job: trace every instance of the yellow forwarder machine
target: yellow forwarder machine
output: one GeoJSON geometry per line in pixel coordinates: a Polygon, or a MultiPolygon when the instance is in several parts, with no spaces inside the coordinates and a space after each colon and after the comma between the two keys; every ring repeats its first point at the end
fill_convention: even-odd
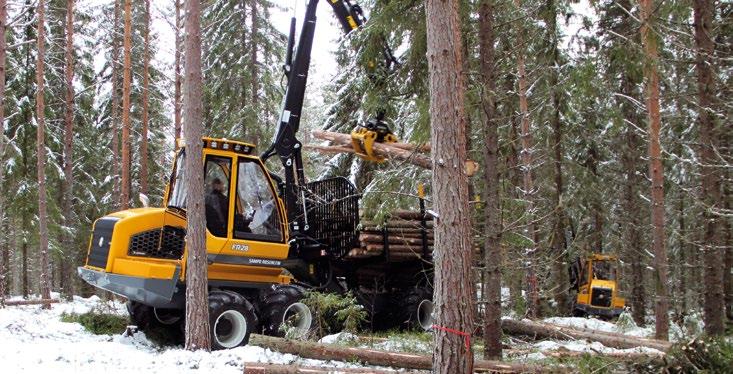
{"type": "Polygon", "coordinates": [[[592,254],[582,263],[579,258],[571,270],[571,283],[577,294],[573,310],[575,316],[593,315],[606,319],[616,318],[623,312],[625,305],[625,299],[619,296],[617,265],[618,261],[615,256],[599,254],[592,254]]]}
{"type": "MultiPolygon", "coordinates": [[[[359,196],[354,186],[344,177],[306,183],[303,172],[300,141],[296,138],[305,91],[316,19],[315,13],[318,0],[309,0],[294,60],[293,55],[295,22],[292,18],[285,68],[288,84],[277,132],[272,145],[259,157],[253,154],[254,145],[225,139],[204,138],[203,156],[205,171],[209,300],[213,347],[219,349],[246,345],[252,330],[279,335],[284,321],[293,321],[295,332],[304,333],[310,329],[312,318],[309,308],[300,302],[304,289],[354,293],[372,315],[381,315],[401,326],[431,326],[432,269],[420,258],[395,263],[385,258],[347,259],[348,251],[358,246],[359,196]],[[277,153],[284,167],[284,179],[270,173],[263,163],[277,153]],[[379,279],[363,277],[376,272],[379,279]]],[[[95,221],[85,266],[78,268],[80,277],[92,285],[126,297],[131,318],[142,330],[162,327],[179,336],[184,322],[186,258],[185,240],[186,220],[186,191],[182,182],[186,177],[183,166],[185,157],[202,157],[188,154],[179,146],[162,207],[131,209],[107,215],[95,221]]],[[[365,21],[360,8],[344,0],[328,0],[347,34],[365,21]]],[[[355,134],[355,138],[379,138],[389,140],[379,116],[355,134]]],[[[385,48],[385,65],[396,62],[390,50],[385,48]]]]}

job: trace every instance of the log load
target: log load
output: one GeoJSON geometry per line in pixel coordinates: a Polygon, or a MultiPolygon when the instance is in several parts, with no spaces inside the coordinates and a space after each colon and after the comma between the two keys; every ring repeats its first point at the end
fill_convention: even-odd
{"type": "Polygon", "coordinates": [[[673,344],[666,341],[635,337],[622,334],[612,333],[584,328],[567,327],[548,323],[526,320],[520,320],[502,319],[502,329],[506,334],[513,335],[523,335],[538,338],[545,338],[571,340],[584,339],[592,341],[597,341],[608,347],[624,349],[640,347],[646,347],[656,349],[665,353],[673,344]]]}
{"type": "Polygon", "coordinates": [[[424,224],[422,220],[423,213],[416,211],[399,210],[392,213],[390,218],[384,222],[368,221],[362,221],[359,237],[359,247],[349,251],[346,257],[348,259],[361,259],[379,256],[384,256],[388,262],[397,262],[415,260],[431,260],[434,242],[432,217],[427,217],[424,224]],[[424,255],[423,242],[427,247],[427,256],[424,255]],[[425,233],[421,230],[425,224],[425,233]],[[385,243],[388,248],[385,252],[385,243]]]}
{"type": "MultiPolygon", "coordinates": [[[[407,369],[432,370],[432,356],[401,352],[393,352],[355,347],[346,347],[310,342],[288,340],[281,338],[252,334],[249,343],[283,353],[293,354],[305,358],[324,360],[333,360],[351,362],[357,361],[368,365],[403,368],[407,369]]],[[[513,373],[532,373],[541,371],[539,367],[525,364],[483,360],[475,360],[474,365],[474,372],[513,373]]]]}

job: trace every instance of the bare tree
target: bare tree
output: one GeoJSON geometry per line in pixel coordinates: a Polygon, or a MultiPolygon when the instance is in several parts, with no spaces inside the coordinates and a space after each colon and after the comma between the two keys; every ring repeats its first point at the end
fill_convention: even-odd
{"type": "Polygon", "coordinates": [[[433,170],[432,177],[434,208],[439,216],[436,221],[434,258],[435,266],[434,296],[436,312],[436,325],[434,339],[433,364],[435,373],[472,373],[473,357],[470,346],[465,346],[463,334],[471,334],[473,330],[472,285],[472,241],[468,189],[468,179],[464,164],[467,154],[466,145],[465,85],[463,73],[462,54],[458,8],[458,1],[427,0],[426,5],[427,37],[427,50],[429,77],[431,132],[433,170]]]}
{"type": "Polygon", "coordinates": [[[485,143],[484,151],[485,165],[484,179],[485,187],[485,244],[483,261],[485,270],[483,289],[483,294],[486,299],[484,321],[484,359],[498,359],[502,358],[501,333],[501,274],[500,267],[502,263],[501,236],[501,227],[499,185],[500,181],[498,167],[498,124],[495,119],[496,111],[495,99],[496,79],[494,72],[495,57],[494,44],[494,15],[493,0],[482,0],[479,6],[479,50],[481,63],[482,93],[482,115],[485,143]]]}
{"type": "Polygon", "coordinates": [[[645,74],[647,82],[647,107],[649,126],[649,172],[651,176],[652,224],[655,282],[655,311],[656,331],[655,335],[657,339],[668,340],[669,322],[668,311],[669,307],[668,292],[668,261],[666,247],[666,241],[664,207],[664,179],[660,140],[660,129],[661,125],[660,114],[659,81],[657,66],[659,60],[657,43],[651,27],[653,20],[653,0],[640,0],[641,20],[641,36],[646,56],[645,67],[645,74]]]}
{"type": "Polygon", "coordinates": [[[149,68],[150,60],[149,49],[150,41],[149,37],[150,31],[150,0],[145,0],[145,18],[144,41],[143,64],[143,95],[142,124],[141,143],[140,180],[141,192],[146,195],[148,194],[148,139],[149,116],[148,112],[149,108],[149,68]]]}
{"type": "Polygon", "coordinates": [[[129,207],[130,193],[130,181],[131,155],[130,128],[131,92],[131,69],[132,17],[131,0],[125,0],[124,13],[124,35],[123,39],[124,47],[123,78],[123,88],[122,129],[122,164],[120,204],[121,209],[124,210],[129,207]]]}
{"type": "Polygon", "coordinates": [[[704,312],[705,332],[710,335],[723,335],[725,330],[724,319],[723,259],[721,250],[720,223],[714,211],[722,207],[722,197],[720,191],[720,181],[716,165],[719,161],[716,154],[719,143],[719,137],[725,135],[718,132],[714,111],[715,74],[712,61],[714,46],[712,35],[715,4],[713,0],[694,0],[693,5],[695,34],[698,99],[698,123],[699,129],[702,197],[705,208],[703,216],[705,226],[703,239],[704,263],[705,268],[704,279],[704,312]]]}
{"type": "Polygon", "coordinates": [[[185,345],[188,350],[204,349],[211,350],[207,284],[207,266],[204,205],[204,187],[202,153],[202,128],[203,124],[202,103],[201,33],[200,26],[200,0],[186,0],[185,5],[185,75],[184,98],[183,107],[185,111],[184,124],[184,131],[186,142],[185,174],[187,223],[186,246],[187,250],[186,283],[186,320],[185,345]]]}
{"type": "MultiPolygon", "coordinates": [[[[38,53],[36,67],[36,81],[37,86],[36,97],[37,135],[37,167],[38,187],[39,215],[40,267],[40,280],[41,298],[46,300],[50,299],[50,288],[48,248],[48,237],[47,196],[45,176],[46,148],[45,150],[45,104],[44,100],[45,88],[44,76],[45,64],[45,0],[39,0],[37,8],[37,43],[38,53]]],[[[50,304],[44,304],[42,308],[46,309],[50,308],[50,304]]]]}
{"type": "MultiPolygon", "coordinates": [[[[72,203],[73,193],[73,149],[74,115],[74,90],[73,83],[74,73],[73,44],[74,0],[67,0],[66,17],[66,30],[65,63],[64,67],[65,75],[65,101],[64,134],[63,161],[64,179],[62,183],[62,204],[63,222],[67,229],[62,235],[63,249],[70,251],[73,246],[72,237],[68,232],[73,223],[73,207],[72,203]]],[[[63,295],[70,298],[73,293],[71,287],[71,281],[68,277],[71,273],[70,253],[61,257],[60,283],[63,295]]]]}

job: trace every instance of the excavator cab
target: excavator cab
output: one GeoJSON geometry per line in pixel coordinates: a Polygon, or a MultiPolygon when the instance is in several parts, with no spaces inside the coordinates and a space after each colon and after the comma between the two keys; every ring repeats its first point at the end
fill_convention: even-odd
{"type": "Polygon", "coordinates": [[[618,280],[618,261],[615,256],[598,254],[593,254],[582,261],[578,259],[572,268],[570,276],[572,287],[578,292],[573,310],[574,315],[579,316],[592,315],[607,319],[618,317],[625,308],[625,299],[619,296],[618,280]]]}
{"type": "Polygon", "coordinates": [[[368,121],[366,125],[358,125],[351,133],[352,145],[358,156],[368,161],[372,161],[382,163],[385,159],[376,155],[373,148],[375,143],[397,143],[397,138],[385,122],[378,118],[375,118],[368,121]]]}

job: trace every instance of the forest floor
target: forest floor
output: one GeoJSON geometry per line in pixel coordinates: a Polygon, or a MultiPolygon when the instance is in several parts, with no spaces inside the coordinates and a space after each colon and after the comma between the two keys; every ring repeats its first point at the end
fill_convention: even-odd
{"type": "MultiPolygon", "coordinates": [[[[77,322],[63,322],[64,317],[73,314],[80,315],[93,310],[103,313],[128,316],[123,302],[102,301],[94,296],[89,298],[74,297],[73,301],[54,304],[50,310],[42,310],[39,305],[5,307],[0,310],[0,360],[3,372],[18,373],[22,371],[64,373],[186,373],[197,372],[242,373],[245,362],[254,362],[327,367],[365,367],[354,363],[305,359],[289,354],[283,354],[252,345],[228,350],[210,352],[190,352],[178,347],[159,347],[139,332],[127,337],[123,333],[95,335],[77,322]]],[[[621,350],[586,341],[525,341],[512,337],[505,337],[505,359],[509,361],[551,364],[557,361],[553,353],[582,352],[592,355],[605,354],[644,353],[654,355],[662,353],[649,348],[642,348],[621,350]]],[[[391,332],[358,337],[344,333],[325,337],[321,342],[385,350],[429,354],[432,350],[430,333],[397,333],[391,332]]],[[[653,329],[624,326],[593,319],[555,317],[544,321],[570,326],[578,326],[642,337],[651,336],[653,329]]],[[[478,358],[482,350],[481,341],[475,341],[474,348],[478,358]]]]}

